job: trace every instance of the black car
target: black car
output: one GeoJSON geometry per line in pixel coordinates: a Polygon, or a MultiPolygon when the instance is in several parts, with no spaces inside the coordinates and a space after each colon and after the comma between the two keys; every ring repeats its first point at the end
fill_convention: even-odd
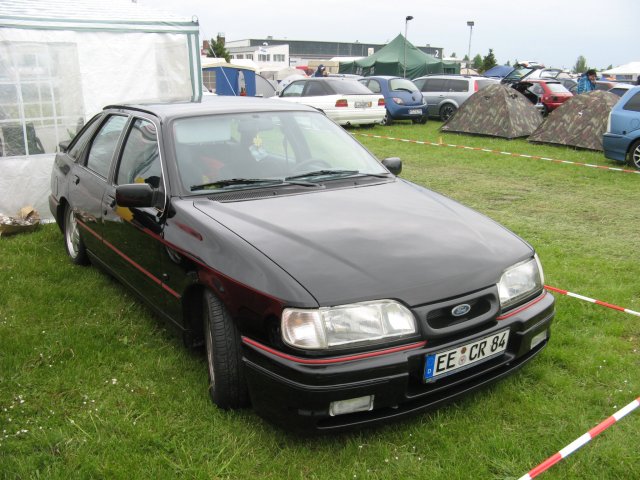
{"type": "Polygon", "coordinates": [[[67,252],[74,263],[102,267],[134,291],[181,333],[187,346],[206,346],[212,400],[221,408],[236,408],[251,404],[258,413],[292,429],[329,431],[376,423],[432,408],[509,374],[536,355],[547,344],[555,299],[544,291],[542,269],[533,248],[511,232],[482,215],[428,189],[398,178],[402,166],[398,157],[378,161],[349,134],[314,108],[267,99],[216,97],[206,103],[124,106],[110,106],[94,117],[56,157],[51,180],[50,207],[64,235],[67,252]]]}

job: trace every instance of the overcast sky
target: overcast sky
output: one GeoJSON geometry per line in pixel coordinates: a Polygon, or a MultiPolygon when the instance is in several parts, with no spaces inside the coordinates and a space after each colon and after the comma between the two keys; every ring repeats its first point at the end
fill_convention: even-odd
{"type": "Polygon", "coordinates": [[[137,0],[140,4],[190,18],[195,15],[199,18],[201,39],[212,38],[222,31],[228,40],[272,37],[277,39],[334,41],[370,43],[386,43],[405,31],[405,17],[410,15],[415,18],[408,22],[408,40],[417,46],[443,47],[445,56],[455,53],[459,59],[468,53],[470,29],[466,21],[474,20],[471,42],[471,56],[485,56],[491,47],[500,65],[513,60],[536,60],[548,66],[572,68],[580,54],[585,57],[589,66],[601,68],[640,60],[640,0],[539,0],[535,1],[499,0],[450,0],[446,1],[420,0],[323,0],[319,1],[297,0],[276,0],[272,2],[253,0],[137,0]]]}

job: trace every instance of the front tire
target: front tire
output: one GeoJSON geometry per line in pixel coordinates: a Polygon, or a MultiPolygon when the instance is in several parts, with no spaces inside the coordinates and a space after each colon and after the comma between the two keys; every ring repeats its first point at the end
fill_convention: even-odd
{"type": "Polygon", "coordinates": [[[248,405],[248,394],[241,357],[241,339],[236,326],[227,310],[222,303],[214,294],[207,290],[204,294],[203,305],[204,332],[209,379],[209,393],[213,402],[221,409],[235,409],[248,405]]]}
{"type": "Polygon", "coordinates": [[[68,255],[73,263],[77,265],[87,265],[89,261],[85,245],[81,237],[79,229],[73,210],[69,204],[67,204],[64,211],[64,217],[63,217],[65,245],[68,255]]]}
{"type": "Polygon", "coordinates": [[[393,120],[388,110],[386,110],[385,115],[382,121],[381,120],[381,124],[387,126],[392,124],[393,122],[393,120]]]}
{"type": "Polygon", "coordinates": [[[629,166],[634,168],[640,170],[640,140],[635,141],[631,147],[628,155],[627,162],[629,166]]]}

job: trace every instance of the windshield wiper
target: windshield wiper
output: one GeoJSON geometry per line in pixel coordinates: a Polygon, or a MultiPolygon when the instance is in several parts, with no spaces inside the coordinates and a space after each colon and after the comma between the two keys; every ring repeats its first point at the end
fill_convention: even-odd
{"type": "Polygon", "coordinates": [[[229,179],[206,183],[198,185],[194,185],[190,187],[191,191],[214,188],[222,188],[234,185],[283,185],[287,184],[312,187],[316,187],[319,185],[311,182],[299,181],[291,181],[279,179],[261,179],[239,178],[232,178],[234,179],[229,179]]]}
{"type": "Polygon", "coordinates": [[[321,169],[323,170],[318,170],[299,174],[287,177],[285,177],[284,181],[289,181],[294,179],[310,177],[321,176],[329,176],[327,175],[336,176],[344,176],[355,175],[361,173],[357,170],[351,170],[329,169],[321,169]]]}
{"type": "Polygon", "coordinates": [[[204,183],[204,184],[193,185],[189,188],[192,191],[213,188],[222,188],[233,185],[243,185],[262,184],[266,184],[281,183],[281,180],[265,179],[237,178],[231,178],[233,179],[220,180],[220,181],[204,183]]]}

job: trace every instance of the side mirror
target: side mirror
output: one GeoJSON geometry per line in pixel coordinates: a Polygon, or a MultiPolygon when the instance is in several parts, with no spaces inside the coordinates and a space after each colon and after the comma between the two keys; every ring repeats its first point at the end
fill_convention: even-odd
{"type": "Polygon", "coordinates": [[[397,176],[401,174],[402,168],[402,160],[398,157],[388,157],[390,158],[383,159],[381,163],[393,174],[397,176]]]}
{"type": "Polygon", "coordinates": [[[153,207],[156,205],[158,190],[153,189],[149,184],[146,183],[123,184],[116,188],[116,204],[121,207],[138,208],[144,208],[153,207]]]}
{"type": "Polygon", "coordinates": [[[66,153],[68,149],[71,142],[71,140],[69,139],[68,140],[60,141],[58,145],[61,153],[66,153]]]}

